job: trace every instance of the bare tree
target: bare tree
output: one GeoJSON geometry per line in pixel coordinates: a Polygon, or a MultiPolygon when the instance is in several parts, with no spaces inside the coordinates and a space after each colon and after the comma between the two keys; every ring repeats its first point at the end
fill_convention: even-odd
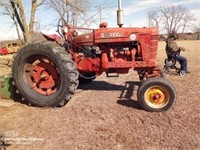
{"type": "Polygon", "coordinates": [[[155,27],[161,26],[159,27],[163,26],[163,28],[168,34],[171,33],[173,32],[171,31],[177,32],[181,30],[182,28],[182,34],[185,30],[187,26],[188,27],[193,20],[194,22],[194,16],[189,10],[184,7],[179,5],[177,6],[170,6],[166,5],[168,6],[162,6],[158,8],[155,10],[148,12],[148,21],[150,26],[157,26],[155,27]]]}
{"type": "Polygon", "coordinates": [[[23,34],[24,39],[25,43],[30,42],[32,37],[34,27],[35,19],[35,14],[38,7],[43,4],[45,0],[31,0],[31,11],[29,23],[28,23],[26,14],[22,0],[6,0],[3,2],[1,2],[1,7],[4,8],[2,13],[4,13],[10,16],[13,20],[17,30],[19,37],[19,32],[18,27],[20,28],[23,34]]]}
{"type": "Polygon", "coordinates": [[[193,14],[188,10],[186,10],[185,13],[184,17],[183,15],[182,24],[182,35],[187,27],[192,27],[193,29],[191,22],[196,20],[194,16],[194,14],[193,14]]]}
{"type": "Polygon", "coordinates": [[[103,14],[107,13],[106,14],[106,16],[110,16],[108,15],[110,14],[106,11],[103,10],[105,9],[112,8],[112,6],[113,8],[112,3],[108,3],[107,0],[106,0],[102,1],[103,2],[92,4],[94,5],[89,7],[96,9],[94,10],[87,9],[86,13],[82,13],[80,16],[80,17],[82,21],[81,26],[88,25],[86,26],[91,26],[91,24],[100,25],[98,24],[102,23],[102,20],[106,18],[105,17],[103,14]]]}
{"type": "Polygon", "coordinates": [[[164,24],[164,27],[167,32],[167,33],[171,33],[173,31],[177,32],[180,28],[182,25],[180,23],[183,18],[185,14],[186,8],[185,8],[181,6],[164,6],[160,8],[160,11],[162,16],[162,20],[164,24]]]}
{"type": "Polygon", "coordinates": [[[64,18],[66,20],[67,24],[74,26],[77,26],[78,24],[82,26],[85,25],[91,25],[91,23],[97,22],[97,19],[95,17],[99,14],[101,14],[102,9],[105,8],[106,8],[106,0],[102,3],[97,6],[92,6],[92,0],[53,0],[48,0],[46,4],[47,4],[48,8],[52,8],[58,15],[60,18],[64,18]],[[91,11],[91,8],[99,8],[94,11],[91,11]]]}
{"type": "Polygon", "coordinates": [[[161,21],[161,17],[159,15],[159,11],[155,10],[153,10],[147,13],[148,23],[149,27],[159,27],[159,25],[161,21]]]}
{"type": "Polygon", "coordinates": [[[1,7],[0,15],[3,15],[8,16],[12,19],[17,32],[18,40],[21,41],[21,39],[19,27],[16,19],[15,16],[14,12],[9,2],[7,1],[3,1],[5,2],[0,2],[0,9],[1,7]]]}
{"type": "Polygon", "coordinates": [[[69,19],[69,12],[68,14],[69,10],[69,6],[68,6],[66,1],[64,0],[50,0],[45,4],[49,7],[47,8],[52,8],[58,15],[60,18],[66,18],[67,23],[69,22],[68,17],[69,19]]]}
{"type": "Polygon", "coordinates": [[[87,0],[72,0],[74,1],[68,0],[50,0],[46,3],[48,7],[53,9],[58,15],[60,18],[64,18],[68,24],[75,26],[77,25],[78,17],[87,10],[87,7],[89,4],[87,0]]]}

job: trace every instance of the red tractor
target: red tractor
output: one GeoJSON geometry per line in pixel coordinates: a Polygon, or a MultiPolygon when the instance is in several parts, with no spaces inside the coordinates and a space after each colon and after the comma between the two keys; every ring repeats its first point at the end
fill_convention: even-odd
{"type": "Polygon", "coordinates": [[[98,29],[89,29],[73,27],[66,25],[64,19],[60,19],[58,25],[58,30],[61,36],[53,35],[44,35],[48,41],[42,41],[36,42],[23,46],[19,51],[14,60],[13,67],[13,76],[14,82],[23,98],[30,104],[36,106],[62,106],[68,102],[78,86],[79,81],[83,83],[92,81],[98,76],[105,72],[109,76],[128,73],[130,69],[134,69],[138,74],[141,81],[141,85],[138,90],[137,95],[138,102],[142,108],[148,111],[164,111],[170,108],[174,103],[176,99],[176,94],[175,89],[171,83],[162,77],[162,73],[157,67],[156,60],[158,41],[158,28],[127,28],[123,27],[121,4],[119,2],[118,19],[118,23],[119,27],[113,28],[107,27],[107,23],[102,23],[98,29]],[[81,29],[89,31],[83,34],[78,35],[77,30],[81,29]]]}

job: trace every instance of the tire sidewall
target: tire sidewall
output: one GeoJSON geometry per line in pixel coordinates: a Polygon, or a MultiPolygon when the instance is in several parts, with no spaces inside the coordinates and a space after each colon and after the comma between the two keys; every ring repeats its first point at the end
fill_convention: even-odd
{"type": "Polygon", "coordinates": [[[55,106],[61,101],[62,101],[68,91],[69,90],[65,89],[65,85],[66,85],[70,82],[68,77],[64,73],[65,68],[64,64],[65,65],[62,61],[54,51],[56,51],[54,46],[53,43],[49,42],[48,44],[34,44],[30,44],[23,47],[19,52],[15,59],[13,66],[13,78],[17,80],[14,81],[18,83],[15,84],[18,85],[18,89],[21,95],[26,99],[33,105],[46,106],[55,106]],[[27,82],[22,79],[24,79],[23,74],[24,65],[26,61],[29,57],[34,55],[42,55],[46,56],[52,60],[55,64],[58,70],[59,70],[60,80],[61,80],[59,88],[57,92],[49,96],[47,96],[40,94],[33,90],[30,90],[30,86],[27,82]]]}
{"type": "Polygon", "coordinates": [[[137,97],[138,100],[141,107],[146,110],[152,112],[159,112],[168,110],[171,106],[172,107],[175,102],[176,98],[176,93],[175,89],[172,84],[168,81],[164,79],[159,77],[154,77],[156,78],[149,79],[143,82],[141,86],[138,88],[137,97]],[[169,99],[168,103],[164,107],[156,109],[157,108],[153,108],[148,105],[145,101],[145,92],[151,87],[153,86],[157,86],[162,87],[168,91],[169,93],[169,99]]]}

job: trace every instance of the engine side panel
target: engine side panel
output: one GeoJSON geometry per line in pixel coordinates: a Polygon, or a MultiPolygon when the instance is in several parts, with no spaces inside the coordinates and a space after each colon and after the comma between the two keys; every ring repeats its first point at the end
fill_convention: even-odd
{"type": "Polygon", "coordinates": [[[100,29],[95,30],[95,35],[94,40],[95,44],[100,43],[104,43],[121,42],[126,42],[135,41],[139,40],[138,36],[142,34],[157,35],[158,35],[158,29],[156,28],[98,28],[100,29]]]}

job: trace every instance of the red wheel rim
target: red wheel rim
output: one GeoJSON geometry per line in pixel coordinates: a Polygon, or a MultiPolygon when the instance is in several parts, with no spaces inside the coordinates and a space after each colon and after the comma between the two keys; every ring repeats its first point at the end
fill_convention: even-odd
{"type": "Polygon", "coordinates": [[[29,57],[25,63],[24,68],[24,76],[25,80],[29,85],[31,89],[40,94],[48,96],[53,94],[57,92],[60,86],[60,80],[59,71],[55,63],[49,58],[45,56],[40,55],[38,56],[33,56],[29,57]]]}

